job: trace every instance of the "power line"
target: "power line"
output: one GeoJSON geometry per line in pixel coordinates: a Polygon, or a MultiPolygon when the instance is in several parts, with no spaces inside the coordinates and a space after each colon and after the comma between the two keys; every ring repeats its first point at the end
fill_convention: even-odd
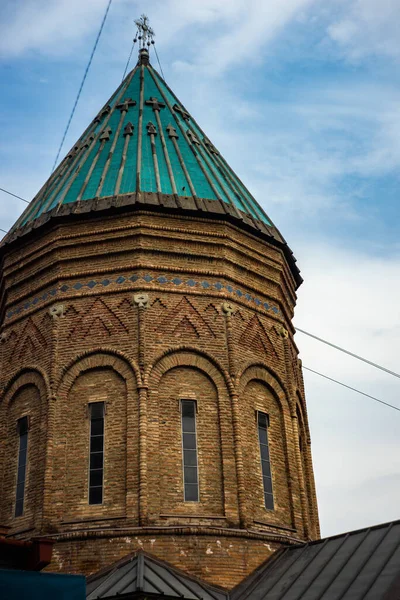
{"type": "Polygon", "coordinates": [[[109,0],[102,22],[94,44],[90,58],[88,63],[76,98],[65,130],[54,162],[53,167],[51,172],[53,173],[59,158],[65,139],[67,134],[81,94],[88,72],[90,67],[105,23],[112,1],[113,0],[109,0]]]}
{"type": "Polygon", "coordinates": [[[29,204],[29,201],[15,194],[10,192],[7,190],[3,188],[0,188],[0,191],[2,191],[12,196],[21,200],[28,204],[29,204]]]}
{"type": "Polygon", "coordinates": [[[400,379],[400,374],[399,374],[384,367],[347,350],[328,341],[315,335],[296,327],[296,331],[298,331],[323,343],[332,347],[335,349],[340,351],[372,366],[394,376],[400,379]]]}
{"type": "Polygon", "coordinates": [[[161,65],[155,45],[154,44],[154,48],[156,56],[160,70],[162,76],[165,82],[165,78],[161,65]]]}
{"type": "Polygon", "coordinates": [[[127,72],[128,68],[136,42],[137,42],[137,38],[135,36],[135,39],[133,41],[129,56],[127,61],[122,79],[122,81],[124,80],[127,72]]]}
{"type": "Polygon", "coordinates": [[[395,410],[400,412],[400,408],[388,403],[381,400],[373,396],[368,394],[348,385],[328,376],[318,372],[303,365],[303,369],[307,370],[324,378],[342,386],[346,388],[356,392],[373,400],[384,405],[394,409],[395,410]]]}
{"type": "Polygon", "coordinates": [[[1,228],[0,227],[0,231],[1,231],[7,234],[8,232],[5,230],[1,228]]]}

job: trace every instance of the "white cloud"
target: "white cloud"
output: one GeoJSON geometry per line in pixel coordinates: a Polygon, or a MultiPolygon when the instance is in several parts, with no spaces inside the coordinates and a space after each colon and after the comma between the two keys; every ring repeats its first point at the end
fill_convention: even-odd
{"type": "Polygon", "coordinates": [[[66,55],[71,53],[88,33],[99,27],[100,21],[108,0],[35,0],[25,0],[13,6],[9,3],[4,5],[2,9],[2,23],[0,41],[0,56],[18,56],[26,52],[31,51],[47,54],[55,54],[66,55]]]}
{"type": "Polygon", "coordinates": [[[348,12],[327,28],[330,36],[342,49],[345,55],[352,61],[358,61],[369,55],[382,55],[391,57],[397,60],[400,59],[400,0],[356,0],[347,4],[348,12]]]}
{"type": "MultiPolygon", "coordinates": [[[[400,474],[400,443],[398,435],[400,413],[308,372],[304,371],[311,432],[315,474],[323,535],[328,535],[397,518],[400,474]]],[[[400,320],[398,308],[400,302],[400,256],[382,259],[325,244],[308,243],[303,240],[296,253],[305,281],[299,291],[299,300],[294,323],[303,329],[395,371],[398,367],[400,320]]],[[[399,406],[399,380],[297,332],[296,339],[304,365],[394,405],[399,406]]]]}

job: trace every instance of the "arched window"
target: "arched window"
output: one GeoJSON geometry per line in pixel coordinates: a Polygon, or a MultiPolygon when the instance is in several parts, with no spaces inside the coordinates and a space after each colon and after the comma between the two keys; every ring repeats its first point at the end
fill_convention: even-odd
{"type": "Polygon", "coordinates": [[[198,470],[197,449],[196,414],[196,402],[193,400],[181,400],[182,436],[183,460],[184,488],[184,498],[185,502],[191,501],[198,502],[199,498],[198,470]]]}
{"type": "Polygon", "coordinates": [[[104,402],[95,402],[89,404],[90,416],[90,452],[89,475],[89,504],[103,504],[103,478],[104,456],[104,402]]]}
{"type": "Polygon", "coordinates": [[[29,418],[27,415],[18,420],[17,425],[17,430],[19,437],[18,462],[15,507],[15,517],[22,516],[24,511],[25,488],[28,452],[28,440],[29,418]]]}
{"type": "Polygon", "coordinates": [[[264,495],[264,504],[266,509],[273,510],[274,506],[271,469],[268,436],[269,416],[265,413],[257,411],[257,419],[259,443],[262,475],[264,495]]]}

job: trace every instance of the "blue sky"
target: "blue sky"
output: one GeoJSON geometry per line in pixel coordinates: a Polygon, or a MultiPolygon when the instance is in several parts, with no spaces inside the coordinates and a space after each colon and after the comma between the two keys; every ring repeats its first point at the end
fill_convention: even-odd
{"type": "MultiPolygon", "coordinates": [[[[145,10],[156,32],[157,48],[167,82],[272,218],[296,254],[305,282],[300,289],[295,324],[398,371],[399,340],[400,260],[399,227],[400,135],[400,0],[246,0],[148,0],[144,3],[128,0],[114,1],[62,154],[66,153],[121,80],[133,36],[133,20],[145,10]]],[[[106,5],[106,0],[3,0],[0,6],[0,123],[3,142],[0,148],[0,186],[31,200],[49,174],[106,5]]],[[[326,535],[399,517],[400,471],[400,415],[308,373],[305,374],[322,531],[326,535]]],[[[399,406],[399,382],[298,334],[296,338],[304,364],[399,406]]],[[[0,192],[0,227],[7,230],[26,205],[0,192]]]]}

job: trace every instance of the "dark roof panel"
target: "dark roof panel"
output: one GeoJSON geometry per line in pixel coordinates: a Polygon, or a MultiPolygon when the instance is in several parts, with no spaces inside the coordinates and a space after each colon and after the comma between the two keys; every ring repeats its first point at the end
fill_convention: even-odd
{"type": "Polygon", "coordinates": [[[285,549],[279,552],[265,563],[230,593],[231,600],[376,600],[385,598],[385,600],[400,600],[400,521],[397,521],[320,540],[285,549]]]}
{"type": "Polygon", "coordinates": [[[141,551],[140,551],[112,565],[108,568],[88,578],[87,587],[87,600],[119,598],[123,594],[151,594],[174,598],[174,597],[186,600],[227,600],[228,594],[222,588],[218,588],[196,579],[176,569],[167,563],[141,551]]]}

